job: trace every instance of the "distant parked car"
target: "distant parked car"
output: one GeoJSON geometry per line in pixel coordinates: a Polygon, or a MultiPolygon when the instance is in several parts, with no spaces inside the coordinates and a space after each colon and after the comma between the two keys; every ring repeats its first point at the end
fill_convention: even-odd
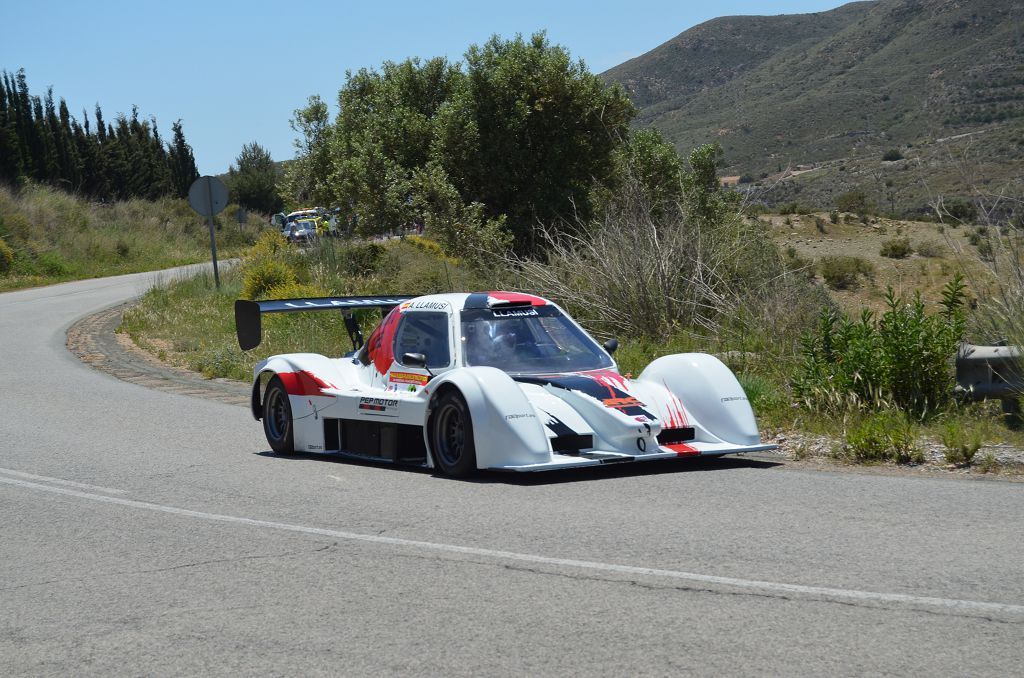
{"type": "Polygon", "coordinates": [[[317,220],[312,218],[302,218],[290,222],[282,229],[282,233],[290,242],[312,242],[317,236],[317,220]]]}

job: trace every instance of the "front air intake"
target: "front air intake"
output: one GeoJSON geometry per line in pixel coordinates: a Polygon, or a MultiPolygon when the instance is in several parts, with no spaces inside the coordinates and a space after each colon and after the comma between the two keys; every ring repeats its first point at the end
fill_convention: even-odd
{"type": "Polygon", "coordinates": [[[692,427],[684,427],[680,428],[670,428],[664,429],[658,434],[657,438],[658,442],[662,445],[686,442],[691,441],[695,438],[695,429],[692,427]]]}

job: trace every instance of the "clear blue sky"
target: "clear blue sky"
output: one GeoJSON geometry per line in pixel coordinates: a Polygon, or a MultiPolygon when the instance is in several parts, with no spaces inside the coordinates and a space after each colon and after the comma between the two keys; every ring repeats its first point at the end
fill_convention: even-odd
{"type": "Polygon", "coordinates": [[[442,56],[459,61],[469,44],[485,42],[493,33],[506,37],[546,29],[550,40],[565,47],[597,74],[652,49],[690,27],[720,15],[781,14],[823,11],[845,4],[842,0],[721,0],[714,2],[651,0],[608,3],[573,0],[514,0],[493,5],[485,2],[343,2],[287,0],[145,2],[1,0],[0,71],[25,68],[32,93],[42,95],[51,84],[58,99],[64,97],[76,118],[99,102],[108,121],[137,105],[144,118],[155,117],[166,139],[173,121],[180,118],[202,174],[224,173],[246,143],[256,140],[278,160],[294,157],[289,117],[311,94],[318,94],[334,107],[347,70],[379,66],[383,61],[442,56]]]}

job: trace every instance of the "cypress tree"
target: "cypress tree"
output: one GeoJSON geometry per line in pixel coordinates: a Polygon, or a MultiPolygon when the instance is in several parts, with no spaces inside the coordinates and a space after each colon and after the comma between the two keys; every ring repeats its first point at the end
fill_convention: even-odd
{"type": "Polygon", "coordinates": [[[95,111],[97,131],[97,137],[98,141],[101,145],[105,142],[107,133],[106,127],[104,123],[101,109],[99,104],[97,103],[95,107],[95,111]]]}
{"type": "Polygon", "coordinates": [[[179,197],[186,197],[192,184],[199,176],[191,147],[185,139],[180,118],[172,125],[173,139],[168,152],[172,183],[175,195],[179,197]]]}
{"type": "Polygon", "coordinates": [[[10,89],[8,85],[7,75],[4,71],[2,87],[0,85],[0,181],[11,183],[16,182],[23,172],[21,155],[9,97],[10,89]]]}
{"type": "Polygon", "coordinates": [[[20,69],[15,76],[14,83],[15,95],[13,99],[16,104],[17,115],[15,123],[21,151],[21,155],[25,174],[30,177],[34,176],[36,171],[35,165],[34,144],[35,129],[32,118],[32,102],[28,90],[24,69],[20,69]]]}
{"type": "Polygon", "coordinates": [[[64,179],[68,181],[71,187],[76,191],[80,190],[82,179],[81,173],[82,169],[80,159],[74,137],[73,123],[77,124],[70,115],[65,99],[61,98],[59,107],[60,129],[60,140],[59,147],[61,151],[61,163],[64,169],[64,179]]]}

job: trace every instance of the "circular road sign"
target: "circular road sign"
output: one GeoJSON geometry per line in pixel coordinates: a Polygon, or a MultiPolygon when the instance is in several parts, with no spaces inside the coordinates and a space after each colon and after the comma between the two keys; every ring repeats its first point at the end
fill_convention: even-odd
{"type": "Polygon", "coordinates": [[[215,177],[209,176],[203,176],[193,182],[189,190],[189,201],[192,208],[202,216],[213,217],[224,209],[228,203],[228,191],[224,183],[215,177]]]}

